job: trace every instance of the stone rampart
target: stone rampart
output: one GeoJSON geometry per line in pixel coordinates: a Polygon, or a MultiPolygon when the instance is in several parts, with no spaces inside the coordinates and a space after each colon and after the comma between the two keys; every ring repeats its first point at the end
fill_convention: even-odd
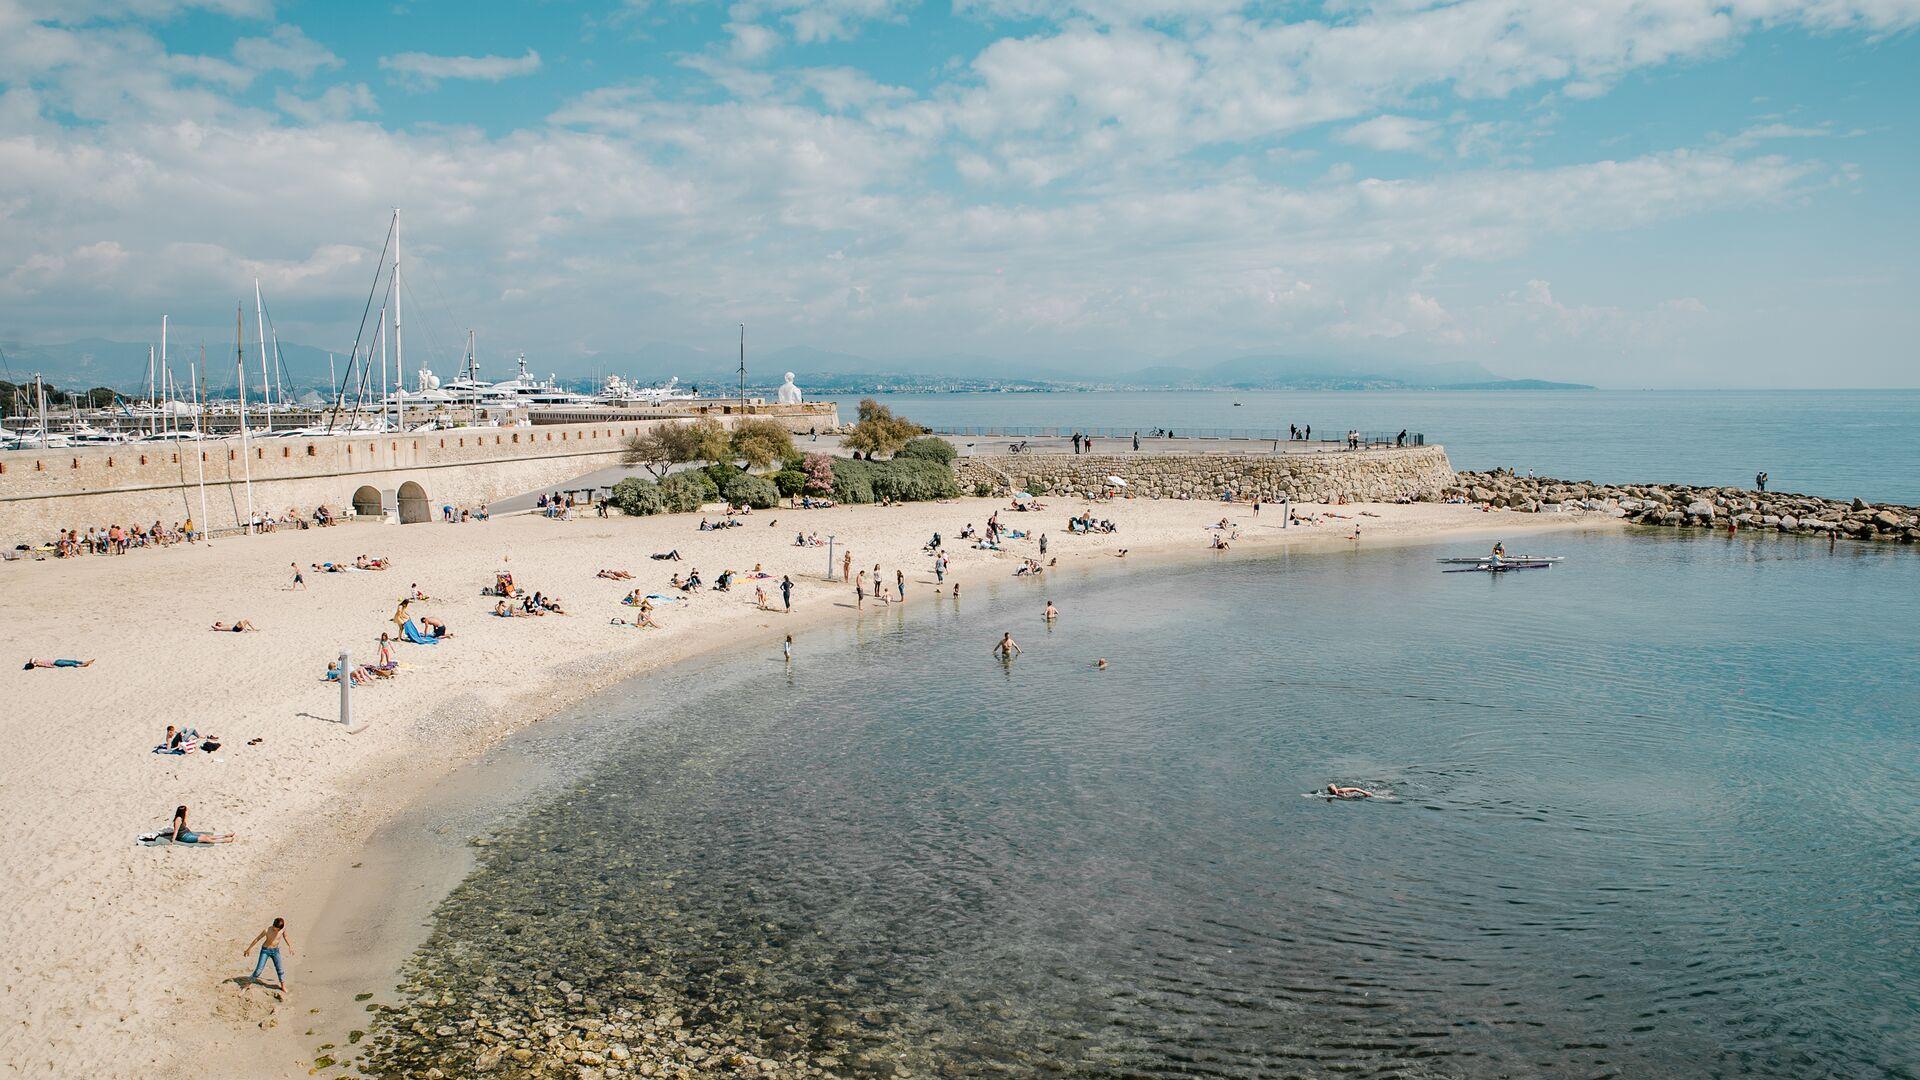
{"type": "Polygon", "coordinates": [[[1125,492],[1135,497],[1215,499],[1230,491],[1236,499],[1332,503],[1340,500],[1381,502],[1435,495],[1454,481],[1454,473],[1441,445],[1318,454],[1170,454],[1136,453],[1076,455],[973,455],[955,462],[963,487],[970,491],[983,484],[998,492],[1024,488],[1036,494],[1094,495],[1110,488],[1109,476],[1126,480],[1125,492]]]}
{"type": "Polygon", "coordinates": [[[244,452],[239,439],[138,443],[0,452],[0,545],[42,544],[61,529],[116,524],[179,523],[192,516],[202,528],[234,528],[246,518],[248,473],[255,510],[279,514],[291,508],[306,514],[320,504],[339,509],[397,507],[404,521],[422,520],[443,504],[471,505],[556,484],[616,462],[628,438],[664,421],[629,422],[508,428],[464,428],[401,434],[371,434],[348,437],[254,437],[244,452]],[[208,513],[202,518],[199,499],[203,474],[208,513]]]}

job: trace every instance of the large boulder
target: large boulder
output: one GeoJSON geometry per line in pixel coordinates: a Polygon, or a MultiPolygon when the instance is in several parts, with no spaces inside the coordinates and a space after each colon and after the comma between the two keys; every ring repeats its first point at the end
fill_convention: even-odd
{"type": "Polygon", "coordinates": [[[1716,509],[1713,503],[1703,500],[1696,500],[1687,505],[1685,513],[1690,517],[1700,518],[1710,520],[1715,516],[1716,509]]]}

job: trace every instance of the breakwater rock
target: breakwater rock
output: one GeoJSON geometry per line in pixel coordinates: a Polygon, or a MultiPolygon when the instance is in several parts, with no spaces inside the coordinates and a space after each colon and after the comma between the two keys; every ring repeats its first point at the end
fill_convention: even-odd
{"type": "Polygon", "coordinates": [[[1920,510],[1910,506],[1827,499],[1808,495],[1724,487],[1701,487],[1679,484],[1618,485],[1520,476],[1504,470],[1492,472],[1461,472],[1439,497],[1466,500],[1521,512],[1605,511],[1653,526],[1753,529],[1804,535],[1835,535],[1861,540],[1909,543],[1920,542],[1920,510]]]}
{"type": "Polygon", "coordinates": [[[1442,446],[1432,445],[1347,452],[1265,454],[1200,453],[1196,454],[1140,453],[1064,455],[1028,454],[972,455],[954,463],[964,490],[999,494],[1022,488],[1036,495],[1089,496],[1116,489],[1136,498],[1215,499],[1230,491],[1237,500],[1332,502],[1340,500],[1386,502],[1436,496],[1454,482],[1454,473],[1442,446]],[[1123,489],[1110,483],[1111,476],[1125,480],[1123,489]]]}

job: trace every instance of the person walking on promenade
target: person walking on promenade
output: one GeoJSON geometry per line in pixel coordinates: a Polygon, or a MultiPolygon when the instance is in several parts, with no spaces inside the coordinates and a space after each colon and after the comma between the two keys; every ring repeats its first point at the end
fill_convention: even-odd
{"type": "Polygon", "coordinates": [[[1140,436],[1137,431],[1133,433],[1132,442],[1132,447],[1135,452],[1138,452],[1140,448],[1140,436]]]}
{"type": "Polygon", "coordinates": [[[243,950],[243,957],[259,945],[255,967],[243,991],[260,982],[260,977],[266,965],[270,962],[274,968],[278,984],[277,988],[283,1001],[290,999],[282,959],[282,949],[292,952],[290,940],[286,935],[284,918],[276,917],[270,926],[256,935],[243,950]]]}

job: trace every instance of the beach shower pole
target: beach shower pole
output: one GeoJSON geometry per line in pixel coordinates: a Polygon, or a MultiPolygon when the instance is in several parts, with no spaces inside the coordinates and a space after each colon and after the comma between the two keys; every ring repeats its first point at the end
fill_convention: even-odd
{"type": "Polygon", "coordinates": [[[833,534],[829,535],[826,570],[826,580],[831,581],[833,574],[833,570],[834,560],[833,559],[835,538],[833,534]]]}
{"type": "Polygon", "coordinates": [[[340,692],[340,703],[339,707],[340,723],[351,733],[354,729],[351,702],[351,677],[352,669],[348,650],[344,646],[338,656],[340,692]]]}

